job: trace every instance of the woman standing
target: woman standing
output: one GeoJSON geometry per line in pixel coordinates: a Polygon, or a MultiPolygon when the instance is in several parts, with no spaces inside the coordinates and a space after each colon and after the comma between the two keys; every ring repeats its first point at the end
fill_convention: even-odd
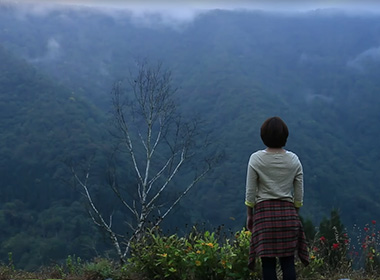
{"type": "Polygon", "coordinates": [[[261,139],[268,148],[256,152],[251,155],[248,165],[246,187],[247,227],[252,233],[250,252],[249,267],[253,270],[255,257],[260,257],[262,264],[263,280],[277,280],[276,271],[276,263],[278,257],[283,274],[283,280],[292,280],[296,279],[294,260],[296,250],[302,262],[306,265],[308,264],[308,253],[303,230],[298,215],[299,209],[303,204],[303,169],[297,155],[284,149],[288,136],[288,128],[284,121],[278,117],[271,117],[264,122],[261,128],[261,139]]]}

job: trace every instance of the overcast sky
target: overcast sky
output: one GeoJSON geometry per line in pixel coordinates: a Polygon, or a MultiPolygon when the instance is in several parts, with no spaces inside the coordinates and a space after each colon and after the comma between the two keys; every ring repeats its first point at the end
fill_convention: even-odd
{"type": "MultiPolygon", "coordinates": [[[[72,0],[13,0],[13,2],[24,3],[39,3],[50,4],[54,3],[74,5],[108,6],[137,9],[163,9],[167,8],[198,9],[212,9],[217,8],[226,9],[241,8],[290,11],[301,11],[318,9],[323,8],[343,8],[353,10],[367,10],[380,9],[380,0],[294,0],[290,1],[282,0],[202,0],[112,0],[108,1],[104,0],[82,0],[78,1],[72,0]]],[[[9,0],[0,0],[1,1],[7,1],[12,2],[9,0]]]]}
{"type": "MultiPolygon", "coordinates": [[[[296,13],[320,9],[343,9],[351,13],[371,13],[380,14],[380,0],[276,0],[108,0],[43,0],[0,0],[0,3],[5,2],[18,3],[21,7],[24,4],[39,4],[32,7],[28,6],[23,12],[39,15],[43,15],[64,5],[75,6],[83,6],[100,7],[102,11],[111,12],[115,9],[122,10],[127,10],[133,13],[134,17],[139,21],[146,22],[150,14],[155,13],[160,15],[161,23],[176,23],[180,24],[192,21],[201,13],[213,9],[224,9],[228,10],[241,9],[260,10],[285,13],[296,13]]],[[[152,24],[149,20],[147,24],[152,24]]]]}

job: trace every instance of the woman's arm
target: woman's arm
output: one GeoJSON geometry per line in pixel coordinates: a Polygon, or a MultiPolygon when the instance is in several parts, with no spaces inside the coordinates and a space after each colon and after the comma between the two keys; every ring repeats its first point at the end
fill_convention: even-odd
{"type": "Polygon", "coordinates": [[[301,163],[299,163],[299,166],[297,170],[296,175],[294,179],[294,204],[296,208],[300,208],[303,204],[304,189],[303,178],[303,169],[301,163]]]}
{"type": "Polygon", "coordinates": [[[246,226],[248,230],[252,232],[253,228],[253,208],[248,206],[247,207],[247,222],[246,226]]]}
{"type": "Polygon", "coordinates": [[[254,207],[256,201],[257,183],[258,176],[256,172],[249,162],[247,170],[246,186],[245,205],[252,208],[254,207]]]}
{"type": "Polygon", "coordinates": [[[247,207],[247,222],[246,226],[249,231],[253,231],[253,210],[256,200],[257,182],[258,176],[256,172],[252,166],[250,165],[251,159],[251,157],[248,164],[247,172],[246,185],[246,191],[245,204],[247,207]]]}

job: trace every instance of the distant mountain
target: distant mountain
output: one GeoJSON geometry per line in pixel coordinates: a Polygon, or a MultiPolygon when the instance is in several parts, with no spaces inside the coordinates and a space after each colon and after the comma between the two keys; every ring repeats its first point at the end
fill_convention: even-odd
{"type": "Polygon", "coordinates": [[[54,258],[63,259],[74,252],[80,255],[89,250],[86,246],[90,246],[89,237],[93,230],[82,205],[78,202],[79,192],[68,182],[70,178],[65,162],[75,162],[95,154],[104,144],[101,139],[103,133],[98,130],[104,122],[104,115],[90,103],[66,88],[55,83],[24,61],[14,57],[11,53],[0,46],[0,161],[0,196],[1,258],[6,260],[8,252],[12,252],[16,264],[31,268],[43,262],[47,264],[54,258]],[[65,244],[69,239],[71,244],[65,244]]]}
{"type": "MultiPolygon", "coordinates": [[[[85,101],[73,91],[56,84],[33,67],[21,60],[15,58],[11,53],[0,47],[0,102],[1,153],[2,173],[9,175],[19,174],[15,179],[25,179],[20,174],[18,168],[23,169],[22,165],[31,166],[38,166],[42,164],[50,170],[54,170],[58,173],[59,166],[66,159],[72,159],[93,153],[101,143],[100,140],[101,132],[97,131],[99,124],[105,120],[104,115],[90,103],[85,101]],[[17,162],[21,165],[17,167],[7,165],[11,161],[17,162]]],[[[42,174],[28,174],[38,181],[43,180],[44,176],[51,177],[55,174],[47,174],[42,169],[42,174]]],[[[25,192],[26,197],[30,196],[25,192]]]]}
{"type": "MultiPolygon", "coordinates": [[[[380,151],[376,144],[380,136],[380,82],[378,78],[380,74],[380,18],[369,15],[351,15],[323,10],[295,15],[266,13],[258,11],[229,11],[217,10],[197,15],[193,21],[172,26],[158,15],[150,15],[149,24],[127,12],[118,11],[105,13],[91,9],[59,9],[44,13],[31,13],[0,5],[0,40],[8,51],[2,50],[0,86],[1,100],[1,129],[7,133],[1,135],[3,162],[7,159],[17,166],[18,174],[28,174],[29,166],[42,162],[41,158],[46,159],[53,165],[42,174],[31,178],[39,182],[43,176],[51,177],[56,155],[75,156],[76,152],[85,154],[98,147],[90,141],[98,133],[103,114],[109,110],[109,92],[114,81],[127,76],[136,58],[147,58],[152,61],[160,60],[172,70],[175,84],[179,87],[180,100],[184,114],[197,114],[207,122],[217,143],[225,155],[225,160],[214,170],[213,174],[183,201],[181,211],[186,209],[193,220],[179,222],[178,227],[194,222],[240,228],[244,223],[244,195],[246,166],[250,153],[263,147],[259,135],[260,124],[269,116],[279,115],[289,124],[290,134],[287,148],[297,153],[304,165],[305,179],[305,204],[301,214],[316,224],[334,208],[340,208],[342,220],[349,230],[354,223],[361,224],[380,219],[379,185],[380,151]],[[18,102],[23,95],[27,102],[18,102]],[[8,74],[11,68],[15,74],[8,74]]],[[[13,186],[11,172],[15,167],[6,166],[2,175],[7,185],[13,186]]],[[[25,199],[27,186],[20,182],[21,188],[14,195],[25,199]]]]}

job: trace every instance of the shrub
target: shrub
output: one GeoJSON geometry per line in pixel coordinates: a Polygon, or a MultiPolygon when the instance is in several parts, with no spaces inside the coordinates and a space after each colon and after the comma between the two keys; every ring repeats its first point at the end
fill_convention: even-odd
{"type": "Polygon", "coordinates": [[[250,274],[247,266],[250,232],[243,230],[239,232],[231,239],[226,239],[220,241],[216,234],[208,231],[201,233],[194,229],[187,237],[179,237],[178,235],[162,236],[158,230],[148,232],[142,240],[132,245],[132,255],[129,261],[132,264],[135,271],[142,273],[149,279],[248,279],[250,274]]]}
{"type": "Polygon", "coordinates": [[[93,280],[102,280],[112,278],[116,278],[114,277],[116,269],[113,262],[107,259],[101,258],[97,258],[92,262],[85,264],[83,268],[83,277],[84,279],[93,280]]]}

